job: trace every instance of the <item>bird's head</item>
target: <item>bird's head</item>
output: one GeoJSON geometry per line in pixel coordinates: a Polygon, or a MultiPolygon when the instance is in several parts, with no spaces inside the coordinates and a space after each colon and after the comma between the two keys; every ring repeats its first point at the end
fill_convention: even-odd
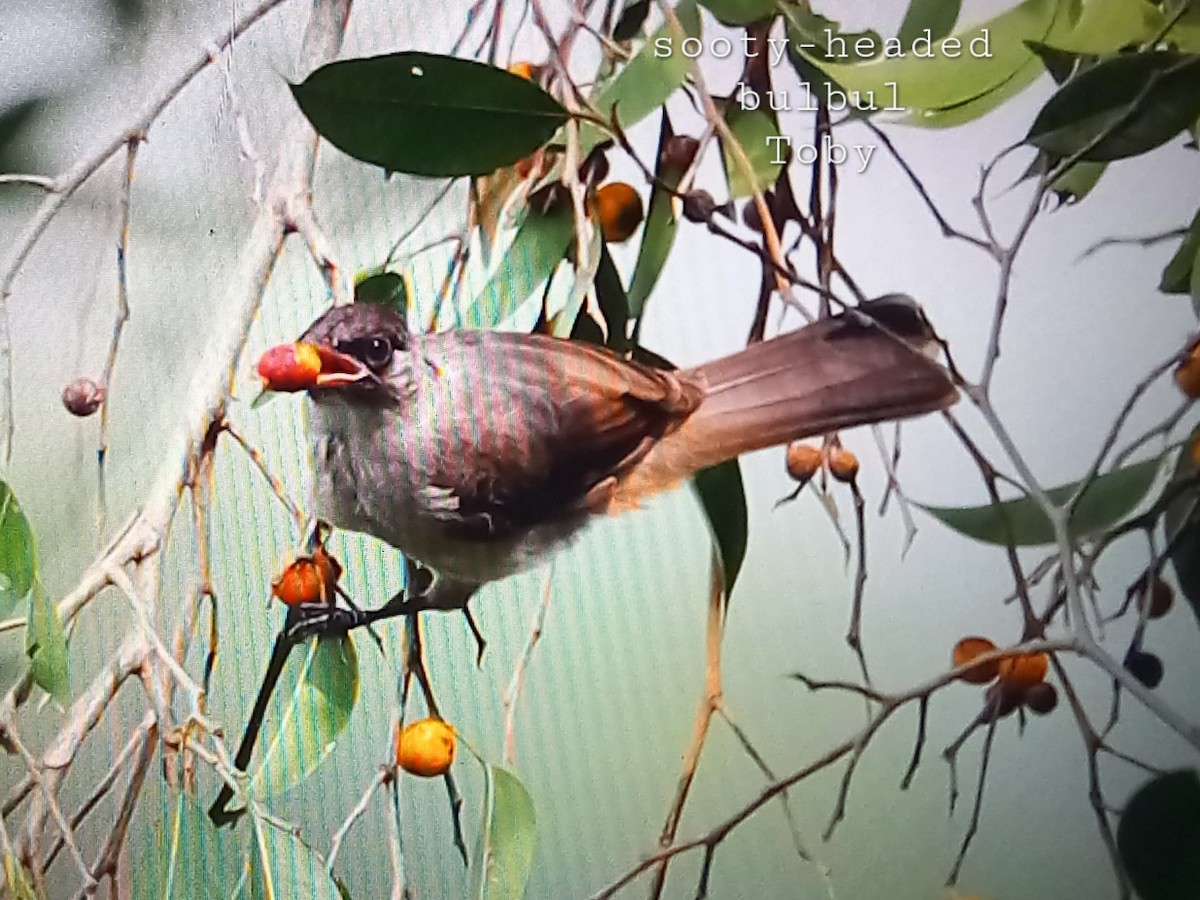
{"type": "Polygon", "coordinates": [[[408,330],[403,317],[390,308],[379,304],[360,303],[335,307],[313,322],[297,342],[278,345],[265,352],[258,362],[258,371],[266,391],[291,392],[307,391],[316,402],[328,400],[367,404],[383,402],[390,396],[388,376],[397,362],[397,355],[408,348],[408,330]]]}

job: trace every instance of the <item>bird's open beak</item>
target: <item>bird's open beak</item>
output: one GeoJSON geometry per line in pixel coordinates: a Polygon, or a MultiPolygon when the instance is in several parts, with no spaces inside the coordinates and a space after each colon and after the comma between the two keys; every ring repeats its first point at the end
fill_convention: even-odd
{"type": "Polygon", "coordinates": [[[372,376],[371,372],[357,359],[324,346],[305,342],[278,345],[267,350],[259,360],[257,369],[266,391],[297,392],[320,388],[327,388],[356,383],[372,376]]]}

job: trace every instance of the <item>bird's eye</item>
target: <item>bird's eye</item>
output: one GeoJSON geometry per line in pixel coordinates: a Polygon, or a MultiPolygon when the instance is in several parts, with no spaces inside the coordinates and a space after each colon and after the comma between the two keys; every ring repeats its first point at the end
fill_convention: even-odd
{"type": "Polygon", "coordinates": [[[387,368],[391,361],[393,350],[391,341],[385,337],[373,337],[362,340],[358,355],[365,365],[372,370],[379,370],[387,368]]]}

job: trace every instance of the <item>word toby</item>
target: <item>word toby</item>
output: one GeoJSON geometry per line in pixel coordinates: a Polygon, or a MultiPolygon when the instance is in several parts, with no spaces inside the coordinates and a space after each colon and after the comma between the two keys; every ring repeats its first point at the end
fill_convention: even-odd
{"type": "Polygon", "coordinates": [[[789,151],[794,152],[796,157],[802,164],[811,165],[823,157],[833,164],[840,166],[845,164],[849,159],[851,150],[855,153],[858,163],[857,174],[864,173],[875,150],[876,146],[858,144],[848,145],[835,141],[827,134],[822,137],[820,144],[806,143],[793,144],[791,137],[786,135],[774,135],[766,137],[766,143],[773,153],[772,164],[784,165],[789,162],[789,151]]]}

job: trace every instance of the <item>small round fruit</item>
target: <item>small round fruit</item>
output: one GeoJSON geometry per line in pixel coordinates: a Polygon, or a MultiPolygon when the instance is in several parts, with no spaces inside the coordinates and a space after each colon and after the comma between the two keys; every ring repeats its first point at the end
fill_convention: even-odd
{"type": "Polygon", "coordinates": [[[1043,681],[1028,687],[1024,694],[1024,704],[1032,712],[1038,715],[1047,715],[1056,708],[1058,701],[1057,691],[1053,684],[1043,681]]]}
{"type": "Polygon", "coordinates": [[[1030,686],[1044,681],[1049,667],[1048,656],[1044,653],[1032,653],[1007,658],[1000,661],[999,666],[999,675],[1001,680],[1007,682],[1020,691],[1027,690],[1030,686]]]}
{"type": "Polygon", "coordinates": [[[632,186],[624,182],[611,182],[600,187],[596,192],[594,205],[606,241],[610,243],[620,243],[631,237],[642,222],[644,214],[641,198],[632,186]]]}
{"type": "Polygon", "coordinates": [[[1174,375],[1177,384],[1184,394],[1193,399],[1200,398],[1200,342],[1197,342],[1191,349],[1186,359],[1177,366],[1174,375]]]}
{"type": "Polygon", "coordinates": [[[788,445],[786,452],[786,467],[788,475],[794,480],[803,484],[810,480],[820,468],[822,460],[822,451],[818,447],[799,441],[795,441],[788,445]]]}
{"type": "Polygon", "coordinates": [[[699,148],[699,142],[696,138],[685,135],[675,135],[667,139],[660,154],[660,168],[682,173],[692,164],[699,148]]]}
{"type": "Polygon", "coordinates": [[[79,377],[67,384],[62,393],[62,402],[67,411],[78,417],[88,417],[95,413],[104,402],[106,394],[105,389],[94,380],[84,377],[79,377]]]}
{"type": "Polygon", "coordinates": [[[287,605],[292,606],[300,604],[333,601],[336,585],[342,573],[342,566],[322,548],[318,548],[311,557],[301,557],[292,562],[272,584],[271,593],[287,605]]]}
{"type": "Polygon", "coordinates": [[[715,200],[710,192],[702,189],[688,191],[684,196],[682,209],[684,217],[689,221],[700,225],[709,222],[716,209],[715,200]]]}
{"type": "Polygon", "coordinates": [[[318,350],[314,345],[304,342],[299,342],[292,344],[282,344],[271,348],[262,355],[257,366],[257,371],[267,390],[286,391],[291,392],[306,390],[314,385],[322,369],[322,361],[318,350]]]}
{"type": "Polygon", "coordinates": [[[1160,684],[1164,674],[1164,667],[1160,658],[1153,653],[1130,648],[1124,660],[1124,666],[1137,680],[1150,689],[1154,689],[1160,684]]]}
{"type": "Polygon", "coordinates": [[[399,733],[396,743],[396,763],[407,772],[422,777],[433,777],[446,774],[454,760],[457,740],[454,727],[440,719],[431,717],[411,723],[399,733]]]}
{"type": "MultiPolygon", "coordinates": [[[[996,650],[995,644],[987,638],[975,636],[961,638],[955,645],[952,654],[952,661],[955,668],[968,664],[977,657],[996,650]]],[[[999,672],[1000,660],[981,663],[965,671],[960,677],[963,681],[974,684],[985,684],[995,679],[999,672]]]]}
{"type": "Polygon", "coordinates": [[[1021,703],[1023,694],[1011,684],[1001,680],[990,685],[985,692],[985,708],[991,718],[1003,718],[1011,714],[1021,703]]]}
{"type": "Polygon", "coordinates": [[[1174,592],[1170,585],[1159,577],[1155,577],[1150,583],[1149,588],[1145,588],[1145,579],[1140,579],[1136,587],[1139,600],[1139,609],[1145,609],[1147,618],[1158,619],[1166,615],[1173,606],[1174,592]]]}
{"type": "Polygon", "coordinates": [[[1200,435],[1197,435],[1190,443],[1190,460],[1193,468],[1200,469],[1200,435]]]}
{"type": "Polygon", "coordinates": [[[828,462],[830,474],[839,481],[846,483],[853,482],[859,472],[859,462],[852,452],[839,447],[829,449],[828,462]]]}

